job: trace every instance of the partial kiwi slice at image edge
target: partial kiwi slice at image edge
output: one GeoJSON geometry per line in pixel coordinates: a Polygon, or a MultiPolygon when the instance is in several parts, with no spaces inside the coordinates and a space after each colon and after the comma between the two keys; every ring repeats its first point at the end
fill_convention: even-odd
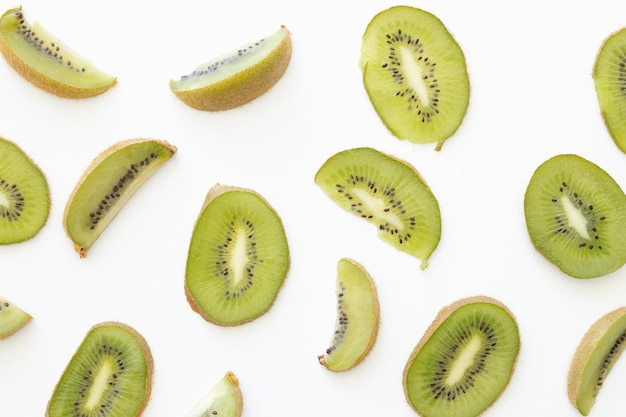
{"type": "Polygon", "coordinates": [[[12,335],[22,328],[32,320],[32,316],[7,298],[0,296],[0,339],[4,339],[12,335]]]}
{"type": "Polygon", "coordinates": [[[132,327],[124,323],[112,321],[95,324],[88,332],[67,365],[59,380],[47,405],[46,417],[64,417],[76,415],[96,415],[104,417],[137,417],[142,414],[150,398],[154,365],[150,348],[144,337],[132,327]]]}
{"type": "Polygon", "coordinates": [[[403,385],[407,401],[418,414],[424,417],[441,417],[445,416],[466,417],[475,417],[493,405],[508,385],[515,369],[520,348],[520,337],[518,325],[511,311],[501,302],[491,297],[481,295],[461,299],[441,309],[409,357],[403,373],[403,385]]]}
{"type": "Polygon", "coordinates": [[[212,386],[206,394],[202,397],[185,417],[206,417],[210,416],[225,417],[240,417],[243,410],[243,397],[238,378],[229,370],[217,383],[212,386]]]}

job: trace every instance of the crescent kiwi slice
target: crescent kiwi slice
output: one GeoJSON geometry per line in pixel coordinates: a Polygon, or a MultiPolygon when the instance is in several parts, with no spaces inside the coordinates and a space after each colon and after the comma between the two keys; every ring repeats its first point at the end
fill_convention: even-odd
{"type": "Polygon", "coordinates": [[[68,364],[56,386],[47,406],[46,417],[90,416],[107,417],[136,417],[141,415],[149,400],[152,387],[153,361],[150,349],[145,339],[135,329],[125,324],[117,322],[103,322],[92,327],[87,334],[68,364]]]}
{"type": "Polygon", "coordinates": [[[170,87],[174,94],[186,104],[195,109],[209,111],[219,111],[231,109],[247,103],[262,95],[278,82],[285,72],[291,59],[292,49],[291,36],[286,27],[282,26],[279,30],[267,37],[247,44],[200,65],[190,74],[184,76],[177,80],[170,80],[170,87]]]}
{"type": "Polygon", "coordinates": [[[415,169],[406,162],[371,148],[357,148],[339,152],[327,160],[318,171],[315,177],[316,184],[334,201],[342,208],[376,225],[381,239],[402,251],[422,260],[421,269],[428,267],[428,259],[439,243],[441,232],[441,220],[438,202],[429,188],[415,169]]]}
{"type": "Polygon", "coordinates": [[[626,306],[610,312],[599,319],[591,326],[582,339],[573,357],[568,376],[568,395],[571,402],[583,416],[588,415],[610,371],[624,350],[626,338],[626,306]]]}
{"type": "Polygon", "coordinates": [[[133,139],[116,143],[99,154],[92,162],[79,180],[67,202],[64,213],[64,227],[76,250],[81,257],[85,257],[88,250],[94,243],[130,197],[158,168],[176,153],[176,148],[170,144],[164,141],[150,139],[133,139]]]}
{"type": "Polygon", "coordinates": [[[464,118],[469,104],[470,86],[464,54],[461,48],[439,18],[424,10],[407,6],[395,6],[378,13],[368,24],[362,39],[360,65],[363,75],[363,83],[374,108],[386,126],[396,137],[418,143],[436,143],[436,150],[440,150],[443,144],[460,126],[464,118]]]}
{"type": "Polygon", "coordinates": [[[211,416],[226,417],[241,417],[243,406],[243,398],[238,379],[230,370],[224,377],[209,390],[185,417],[207,417],[211,416]]]}
{"type": "Polygon", "coordinates": [[[463,298],[442,309],[428,329],[410,356],[403,373],[403,382],[406,398],[415,411],[424,417],[454,416],[459,417],[475,417],[491,406],[499,397],[509,383],[515,367],[520,347],[519,329],[515,319],[507,307],[493,298],[482,296],[463,298]]]}
{"type": "Polygon", "coordinates": [[[21,7],[8,10],[0,18],[0,50],[7,61],[19,74],[36,86],[58,96],[72,98],[83,98],[95,96],[103,93],[116,84],[116,78],[99,70],[89,61],[72,50],[49,33],[36,22],[31,26],[25,19],[21,7]]]}
{"type": "Polygon", "coordinates": [[[541,254],[568,275],[578,278],[592,278],[605,275],[618,269],[626,263],[626,196],[620,187],[607,172],[595,164],[577,155],[571,154],[563,154],[552,157],[540,165],[534,173],[528,185],[524,199],[524,208],[527,227],[531,241],[541,254]]]}
{"type": "Polygon", "coordinates": [[[207,321],[224,326],[238,325],[251,321],[268,311],[273,304],[287,274],[290,264],[289,248],[281,219],[265,199],[253,190],[217,184],[208,193],[193,230],[188,253],[185,281],[185,293],[191,307],[207,321]]]}
{"type": "Polygon", "coordinates": [[[0,339],[6,338],[19,330],[32,320],[32,316],[4,297],[0,296],[0,339]]]}
{"type": "Polygon", "coordinates": [[[337,372],[346,371],[361,363],[369,353],[376,341],[379,326],[380,312],[378,297],[374,281],[362,265],[348,258],[342,258],[337,265],[336,293],[337,297],[337,313],[335,329],[331,341],[330,346],[318,359],[327,369],[337,372]]]}
{"type": "Polygon", "coordinates": [[[0,138],[0,244],[10,244],[24,241],[33,237],[40,231],[47,221],[50,209],[50,193],[48,184],[45,176],[35,163],[30,159],[18,145],[4,138],[0,138]]]}

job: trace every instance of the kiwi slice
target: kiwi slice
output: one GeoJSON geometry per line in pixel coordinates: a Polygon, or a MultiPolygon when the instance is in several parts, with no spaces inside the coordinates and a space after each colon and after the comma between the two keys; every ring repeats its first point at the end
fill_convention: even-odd
{"type": "Polygon", "coordinates": [[[612,311],[597,320],[587,331],[576,350],[572,360],[568,376],[568,395],[571,402],[582,415],[588,415],[610,371],[624,350],[626,337],[626,306],[612,311]]]}
{"type": "Polygon", "coordinates": [[[33,237],[40,231],[47,221],[50,209],[50,192],[46,177],[40,169],[18,145],[6,139],[0,137],[0,244],[10,244],[24,241],[33,237]]]}
{"type": "Polygon", "coordinates": [[[232,372],[228,371],[225,376],[210,389],[185,417],[208,417],[212,416],[223,417],[241,417],[243,406],[243,398],[238,379],[232,372]]]}
{"type": "Polygon", "coordinates": [[[561,154],[548,159],[536,169],[528,185],[524,199],[524,206],[527,228],[531,241],[541,254],[568,275],[578,278],[592,278],[602,276],[619,269],[626,261],[626,196],[620,187],[607,172],[595,164],[577,155],[571,154],[561,154]]]}
{"type": "Polygon", "coordinates": [[[135,417],[141,415],[148,402],[152,388],[153,361],[150,349],[145,339],[133,328],[123,323],[115,322],[103,322],[92,327],[87,334],[70,361],[57,384],[47,406],[46,417],[135,417]]]}
{"type": "Polygon", "coordinates": [[[178,79],[170,81],[170,87],[173,93],[186,104],[195,109],[207,111],[219,111],[231,109],[247,103],[262,95],[278,82],[285,72],[290,62],[292,51],[291,34],[284,25],[268,37],[249,43],[198,66],[193,72],[178,79]]]}
{"type": "Polygon", "coordinates": [[[362,39],[360,65],[363,75],[363,82],[373,107],[392,134],[399,138],[418,143],[436,143],[436,150],[440,150],[444,141],[457,131],[465,116],[469,104],[470,86],[465,59],[462,49],[438,17],[426,11],[408,6],[394,6],[379,13],[369,22],[362,39]]]}
{"type": "Polygon", "coordinates": [[[406,397],[410,405],[423,417],[453,416],[458,417],[473,417],[479,415],[496,401],[509,383],[515,367],[520,347],[519,329],[516,321],[509,309],[499,301],[487,296],[474,296],[459,300],[441,310],[410,356],[403,373],[403,383],[406,397]]]}
{"type": "Polygon", "coordinates": [[[218,184],[209,191],[195,224],[188,252],[185,281],[185,293],[190,306],[207,321],[224,326],[238,325],[251,321],[268,311],[273,304],[287,274],[290,264],[289,248],[282,222],[278,214],[261,195],[250,189],[218,184]]]}
{"type": "Polygon", "coordinates": [[[342,208],[376,225],[381,239],[397,248],[421,260],[421,269],[428,267],[428,259],[439,243],[441,232],[441,222],[439,205],[432,192],[415,169],[406,162],[371,148],[356,148],[339,152],[328,159],[316,173],[315,182],[326,194],[342,208]]]}
{"type": "Polygon", "coordinates": [[[336,292],[337,298],[337,314],[335,328],[329,347],[324,354],[318,356],[319,362],[331,371],[339,372],[351,369],[362,362],[369,353],[376,341],[379,326],[380,312],[378,297],[374,281],[362,265],[351,259],[343,258],[337,264],[336,292]]]}
{"type": "Polygon", "coordinates": [[[98,95],[106,91],[116,84],[116,78],[99,70],[85,58],[73,51],[49,33],[36,22],[31,25],[25,19],[21,7],[8,10],[0,18],[0,51],[11,66],[26,79],[39,88],[58,96],[72,98],[84,98],[98,95]]]}
{"type": "Polygon", "coordinates": [[[79,180],[67,202],[64,213],[64,227],[76,250],[81,257],[85,257],[90,248],[130,197],[159,167],[176,153],[176,147],[164,141],[149,139],[132,139],[117,143],[100,153],[92,162],[79,180]]]}
{"type": "Polygon", "coordinates": [[[32,320],[32,316],[28,313],[4,297],[0,296],[0,339],[6,338],[19,330],[32,320]]]}

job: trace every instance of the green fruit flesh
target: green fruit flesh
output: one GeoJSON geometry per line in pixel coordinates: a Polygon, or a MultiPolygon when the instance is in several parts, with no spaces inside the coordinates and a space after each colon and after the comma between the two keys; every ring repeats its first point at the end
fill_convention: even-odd
{"type": "Polygon", "coordinates": [[[406,397],[410,405],[423,417],[473,417],[480,414],[494,403],[508,384],[514,370],[520,346],[519,331],[516,321],[506,307],[495,300],[485,297],[471,297],[459,301],[441,311],[412,354],[404,370],[403,380],[406,397]]]}
{"type": "Polygon", "coordinates": [[[32,316],[5,298],[0,296],[0,339],[6,338],[19,330],[32,320],[32,316]]]}
{"type": "Polygon", "coordinates": [[[89,417],[133,417],[141,415],[150,397],[152,382],[153,362],[149,348],[144,338],[133,329],[121,323],[107,322],[95,326],[90,330],[76,351],[62,375],[48,404],[46,417],[84,416],[89,417]]]}
{"type": "Polygon", "coordinates": [[[209,417],[213,416],[224,417],[238,417],[242,415],[243,399],[238,380],[232,372],[228,372],[225,376],[207,392],[207,393],[194,407],[185,417],[209,417]]]}
{"type": "Polygon", "coordinates": [[[336,292],[337,296],[337,315],[335,329],[330,345],[324,354],[318,357],[320,363],[330,370],[338,372],[347,371],[362,362],[364,358],[368,355],[376,340],[378,332],[380,315],[379,305],[376,288],[373,280],[364,268],[352,260],[344,258],[340,260],[337,266],[336,292]]]}
{"type": "Polygon", "coordinates": [[[0,137],[0,244],[11,244],[27,240],[35,236],[47,222],[50,208],[50,194],[47,181],[43,173],[33,162],[16,144],[0,137]]]}
{"type": "Polygon", "coordinates": [[[534,173],[527,188],[524,200],[525,216],[530,239],[539,252],[568,275],[578,278],[592,278],[605,275],[618,269],[626,262],[626,196],[618,184],[611,178],[609,174],[593,163],[576,155],[566,154],[553,157],[541,164],[534,173]]]}
{"type": "Polygon", "coordinates": [[[402,161],[370,148],[357,148],[337,153],[326,161],[316,174],[315,181],[328,196],[345,210],[363,218],[377,227],[380,238],[398,249],[418,258],[422,261],[422,270],[428,266],[428,259],[439,243],[441,232],[441,221],[439,205],[431,191],[413,167],[402,161]]]}
{"type": "Polygon", "coordinates": [[[273,304],[289,269],[290,259],[288,244],[281,219],[271,206],[256,192],[241,188],[218,185],[209,191],[204,205],[194,227],[189,249],[186,269],[185,288],[187,298],[192,308],[208,321],[216,324],[228,326],[237,325],[253,320],[268,311],[273,304]]]}
{"type": "Polygon", "coordinates": [[[376,15],[368,25],[362,39],[360,66],[363,73],[363,83],[374,108],[384,123],[396,137],[418,143],[436,143],[436,149],[440,150],[443,142],[457,130],[463,121],[469,103],[470,87],[464,54],[456,41],[437,17],[423,10],[406,6],[396,6],[383,11],[376,15]]]}

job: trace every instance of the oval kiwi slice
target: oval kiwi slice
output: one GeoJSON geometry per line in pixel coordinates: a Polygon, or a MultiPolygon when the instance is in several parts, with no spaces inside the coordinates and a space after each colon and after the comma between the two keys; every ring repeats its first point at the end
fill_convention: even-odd
{"type": "Polygon", "coordinates": [[[136,417],[141,415],[149,400],[152,387],[153,361],[150,349],[145,339],[133,328],[125,324],[117,322],[103,322],[92,327],[83,340],[64,371],[48,403],[46,417],[90,416],[109,417],[136,417]]]}
{"type": "Polygon", "coordinates": [[[99,70],[88,60],[71,50],[63,43],[50,34],[36,22],[31,26],[25,19],[21,7],[7,10],[0,18],[0,50],[7,61],[16,71],[33,84],[42,89],[61,97],[78,98],[92,97],[103,93],[116,84],[116,78],[99,70]]]}
{"type": "Polygon", "coordinates": [[[501,394],[509,382],[515,367],[520,347],[519,330],[515,319],[506,306],[493,298],[482,296],[475,296],[462,299],[442,309],[428,329],[410,356],[403,373],[403,383],[406,397],[410,405],[423,417],[453,416],[458,417],[475,417],[491,406],[501,394]]]}
{"type": "Polygon", "coordinates": [[[458,129],[464,119],[469,103],[470,87],[465,58],[461,48],[439,18],[424,10],[407,6],[395,6],[378,13],[368,24],[362,39],[360,66],[363,73],[363,83],[374,108],[386,126],[396,137],[418,143],[436,143],[436,150],[440,150],[444,141],[458,129]]]}
{"type": "Polygon", "coordinates": [[[185,280],[185,293],[192,309],[208,321],[223,326],[239,325],[253,320],[268,311],[273,304],[287,274],[290,264],[289,248],[281,219],[265,199],[252,190],[218,184],[209,191],[195,225],[189,247],[185,280]]]}
{"type": "Polygon", "coordinates": [[[35,236],[45,224],[49,216],[50,204],[50,193],[48,184],[45,176],[35,163],[30,159],[17,144],[0,137],[0,244],[10,244],[25,241],[35,236]]]}
{"type": "Polygon", "coordinates": [[[541,254],[568,275],[578,278],[592,278],[605,275],[618,269],[626,263],[626,196],[620,187],[607,172],[595,164],[577,155],[571,154],[563,154],[552,157],[540,165],[534,173],[528,185],[524,199],[524,208],[527,227],[531,241],[541,254]]]}
{"type": "Polygon", "coordinates": [[[238,379],[230,370],[222,379],[211,388],[185,417],[207,417],[211,416],[224,417],[240,417],[243,409],[243,398],[238,379]]]}
{"type": "Polygon", "coordinates": [[[19,330],[32,320],[32,316],[4,297],[0,296],[0,339],[6,338],[19,330]]]}

